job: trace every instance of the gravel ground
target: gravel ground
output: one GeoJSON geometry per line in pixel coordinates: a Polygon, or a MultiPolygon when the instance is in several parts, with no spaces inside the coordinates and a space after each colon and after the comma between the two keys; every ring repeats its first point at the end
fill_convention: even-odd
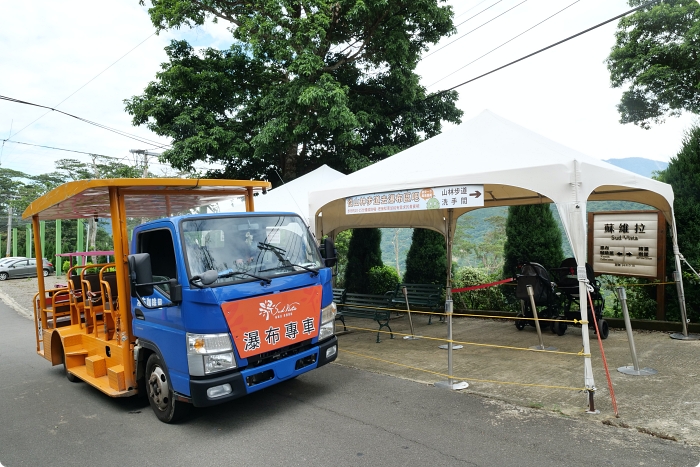
{"type": "MultiPolygon", "coordinates": [[[[454,380],[469,382],[469,387],[464,392],[525,407],[536,408],[568,417],[575,417],[624,429],[636,430],[654,436],[700,446],[700,341],[671,340],[666,332],[634,331],[634,337],[640,366],[659,370],[655,376],[631,376],[620,373],[617,368],[632,364],[628,338],[625,331],[612,329],[603,345],[620,417],[615,417],[607,378],[600,349],[595,335],[591,333],[591,357],[597,389],[595,400],[599,415],[586,414],[588,400],[586,393],[575,390],[583,385],[583,359],[578,353],[582,349],[581,328],[571,326],[563,337],[543,332],[544,345],[557,347],[559,353],[527,351],[529,347],[539,344],[535,329],[528,326],[522,331],[517,331],[511,319],[454,318],[453,338],[456,343],[464,344],[464,348],[453,352],[454,380]]],[[[382,343],[376,344],[377,324],[369,320],[347,318],[348,332],[339,333],[339,364],[429,384],[445,380],[447,372],[447,352],[438,348],[447,335],[445,323],[427,324],[427,316],[413,314],[414,334],[425,337],[416,341],[401,338],[411,332],[405,315],[391,320],[391,327],[396,335],[392,340],[388,334],[382,334],[382,343]]],[[[32,320],[32,298],[36,292],[37,278],[0,281],[0,299],[26,317],[32,320]]],[[[65,282],[65,277],[49,276],[46,287],[65,282]]]]}
{"type": "MultiPolygon", "coordinates": [[[[37,278],[24,278],[20,279],[10,279],[0,282],[0,300],[24,316],[33,319],[33,311],[32,300],[38,289],[37,278]]],[[[53,288],[58,284],[66,284],[66,279],[64,275],[57,277],[53,274],[45,278],[45,285],[47,289],[53,288]]]]}

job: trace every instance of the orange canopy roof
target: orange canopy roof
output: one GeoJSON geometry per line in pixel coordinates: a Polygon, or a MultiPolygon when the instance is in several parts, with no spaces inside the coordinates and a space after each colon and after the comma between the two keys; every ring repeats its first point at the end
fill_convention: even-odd
{"type": "Polygon", "coordinates": [[[147,217],[152,218],[163,217],[223,201],[233,196],[245,196],[250,188],[253,192],[268,190],[271,186],[270,182],[242,180],[158,178],[130,179],[99,179],[74,181],[63,184],[32,202],[22,214],[24,220],[36,215],[40,220],[73,219],[97,217],[102,219],[111,217],[109,197],[109,189],[115,186],[125,198],[125,206],[128,217],[147,217]]]}

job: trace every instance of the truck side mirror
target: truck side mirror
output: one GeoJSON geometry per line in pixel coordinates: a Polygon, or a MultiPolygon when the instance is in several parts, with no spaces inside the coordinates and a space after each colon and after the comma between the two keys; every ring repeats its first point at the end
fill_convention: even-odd
{"type": "Polygon", "coordinates": [[[331,238],[326,238],[322,240],[321,249],[321,254],[325,261],[325,265],[328,267],[332,267],[336,264],[337,260],[337,252],[335,248],[334,243],[331,238]]]}
{"type": "Polygon", "coordinates": [[[132,297],[145,296],[150,296],[155,292],[152,284],[153,280],[150,257],[149,253],[139,253],[137,254],[129,255],[128,258],[129,271],[131,284],[131,291],[132,297]]]}

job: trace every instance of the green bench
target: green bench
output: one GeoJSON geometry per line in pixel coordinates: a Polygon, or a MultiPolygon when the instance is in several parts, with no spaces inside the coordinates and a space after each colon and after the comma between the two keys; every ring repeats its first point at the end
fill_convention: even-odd
{"type": "MultiPolygon", "coordinates": [[[[386,294],[392,306],[401,308],[405,308],[406,304],[406,298],[403,293],[403,288],[406,288],[408,303],[410,308],[416,307],[433,312],[444,309],[444,302],[442,296],[443,286],[435,284],[399,284],[394,291],[387,292],[386,294]]],[[[432,315],[429,315],[428,325],[432,323],[432,315]]],[[[440,321],[444,318],[440,316],[440,321]]]]}
{"type": "Polygon", "coordinates": [[[336,318],[342,322],[344,330],[347,331],[345,323],[345,317],[351,317],[371,319],[375,321],[379,324],[379,328],[377,336],[377,343],[381,342],[380,335],[382,328],[386,327],[389,331],[392,339],[394,338],[393,333],[389,325],[390,315],[390,303],[386,295],[382,295],[351,293],[346,293],[343,289],[338,289],[338,297],[344,297],[342,302],[336,301],[336,289],[334,289],[334,299],[338,308],[336,318]]]}

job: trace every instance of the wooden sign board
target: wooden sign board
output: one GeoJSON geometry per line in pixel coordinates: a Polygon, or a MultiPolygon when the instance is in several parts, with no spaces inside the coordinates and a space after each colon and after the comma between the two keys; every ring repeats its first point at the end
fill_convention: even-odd
{"type": "MultiPolygon", "coordinates": [[[[662,213],[655,210],[632,211],[588,212],[588,261],[597,275],[606,274],[618,276],[628,276],[656,279],[665,282],[666,250],[666,223],[662,213]]],[[[657,319],[663,319],[664,288],[660,284],[657,288],[657,319]]]]}

